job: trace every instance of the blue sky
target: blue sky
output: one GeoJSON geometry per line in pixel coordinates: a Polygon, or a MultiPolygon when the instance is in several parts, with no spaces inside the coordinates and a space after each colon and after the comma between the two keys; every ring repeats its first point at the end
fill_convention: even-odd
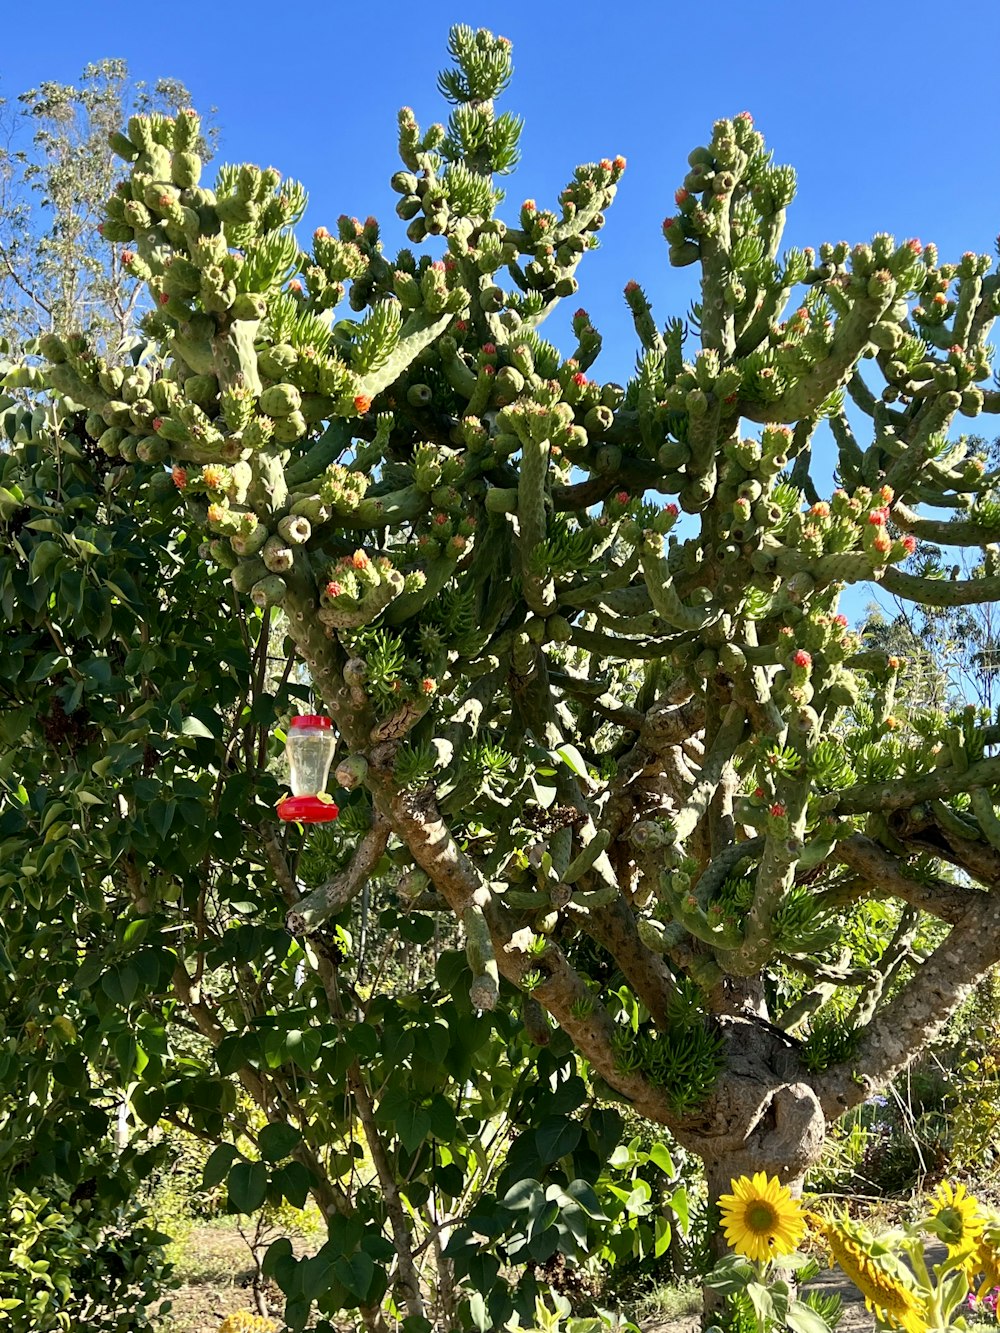
{"type": "Polygon", "coordinates": [[[422,124],[446,117],[447,107],[434,89],[450,23],[463,22],[500,31],[514,42],[515,78],[503,104],[525,117],[522,166],[507,185],[511,207],[528,197],[551,203],[578,162],[623,153],[629,164],[597,252],[582,265],[580,298],[606,339],[596,370],[606,378],[626,378],[637,346],[621,293],[626,280],[637,278],[652,296],[657,317],[684,313],[692,296],[692,270],[670,270],[660,228],[693,147],[707,139],[714,119],[748,109],[778,158],[797,168],[800,194],[790,211],[786,242],[797,245],[866,240],[881,229],[938,243],[944,258],[969,249],[991,251],[1000,225],[1000,133],[995,122],[1000,6],[995,0],[959,0],[947,6],[922,0],[842,0],[837,6],[799,5],[782,0],[546,5],[513,0],[501,6],[478,3],[328,3],[186,0],[139,8],[102,0],[51,0],[44,6],[12,3],[5,7],[0,94],[10,97],[44,79],[74,81],[85,63],[107,56],[125,57],[136,78],[176,77],[188,84],[199,107],[217,106],[223,159],[272,164],[303,181],[311,193],[308,227],[330,223],[342,212],[380,217],[390,244],[403,241],[388,180],[395,168],[395,115],[401,104],[413,105],[422,124]]]}

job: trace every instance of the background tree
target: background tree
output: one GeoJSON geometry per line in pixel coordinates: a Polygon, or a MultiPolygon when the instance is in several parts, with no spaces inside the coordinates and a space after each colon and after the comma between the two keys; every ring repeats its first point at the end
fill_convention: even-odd
{"type": "Polygon", "coordinates": [[[0,151],[0,333],[16,350],[40,332],[87,329],[98,344],[114,348],[134,333],[134,321],[143,296],[142,286],[121,266],[119,249],[106,245],[99,233],[105,201],[114,187],[119,168],[107,139],[135,112],[176,112],[192,103],[187,89],[178,80],[160,79],[150,88],[143,82],[131,83],[125,61],[108,59],[86,66],[77,86],[47,82],[18,96],[16,106],[0,101],[4,144],[0,151]]]}
{"type": "MultiPolygon", "coordinates": [[[[889,725],[898,659],[858,648],[836,606],[842,584],[872,580],[920,605],[964,605],[1000,597],[989,548],[997,532],[989,474],[946,436],[955,414],[997,409],[985,346],[996,286],[980,256],[941,266],[933,248],[887,238],[778,255],[794,173],[774,165],[747,116],[716,123],[709,146],[696,149],[665,230],[673,262],[701,264],[700,351],[685,362],[683,325],[657,326],[638,283],[626,289],[642,347],[636,377],[625,389],[588,378],[601,342],[582,309],[572,320],[577,345],[565,360],[537,326],[568,295],[625,167],[620,158],[580,167],[551,212],[527,200],[514,227],[500,221],[497,176],[515,165],[519,122],[493,105],[512,73],[507,42],[457,27],[441,88],[455,105],[448,124],[421,133],[409,111],[400,114],[399,211],[433,254],[384,257],[375,220],[318,230],[306,254],[291,234],[305,204],[299,186],[252,167],[223,168],[213,191],[200,187],[196,117],[135,117],[114,144],[133,169],[109,201],[105,232],[156,303],[143,325],[158,354],[132,369],[107,367],[81,336],[44,340],[45,365],[13,372],[7,383],[57,400],[13,421],[27,452],[4,469],[4,521],[26,528],[67,451],[106,453],[112,486],[136,487],[134,508],[207,534],[206,558],[261,610],[277,608],[340,735],[339,800],[358,812],[343,830],[354,854],[342,875],[301,897],[287,849],[261,845],[259,866],[287,896],[287,925],[305,954],[370,874],[373,829],[410,873],[411,909],[460,921],[466,943],[472,1008],[493,1012],[511,993],[540,1006],[577,1047],[595,1095],[621,1097],[703,1157],[714,1194],[739,1172],[766,1169],[795,1182],[818,1155],[827,1125],[905,1066],[1000,955],[992,891],[997,858],[995,729],[975,714],[917,720],[913,736],[889,725]],[[983,577],[943,581],[897,570],[918,539],[986,551],[983,577]],[[851,957],[855,902],[897,901],[898,922],[878,953],[851,957]],[[841,490],[818,500],[809,441],[824,418],[837,437],[841,490]],[[841,399],[845,386],[873,426],[865,449],[841,399]],[[845,737],[840,723],[864,687],[870,715],[845,737]],[[775,985],[790,969],[814,984],[807,1000],[775,985]],[[886,385],[877,399],[856,369],[866,356],[886,385]],[[831,988],[853,998],[831,1024],[823,1011],[831,988]],[[333,320],[347,287],[359,320],[333,320]],[[933,872],[942,858],[965,872],[957,884],[933,872]],[[950,521],[923,516],[934,505],[965,511],[950,521]],[[949,928],[923,948],[928,916],[949,928]],[[29,505],[24,460],[41,467],[29,505]]],[[[8,619],[27,610],[43,627],[51,588],[34,571],[64,556],[81,585],[96,537],[73,533],[51,553],[10,562],[0,592],[8,619]]],[[[155,923],[176,890],[142,860],[130,898],[139,922],[155,923]]],[[[283,1255],[279,1277],[300,1319],[314,1270],[283,1255]]],[[[234,1160],[229,1187],[273,1188],[278,1169],[234,1160]]],[[[198,987],[197,956],[186,956],[173,985],[198,987]]],[[[397,1296],[419,1321],[419,1298],[397,1271],[397,1296]]],[[[247,695],[250,663],[239,660],[225,685],[247,695]]],[[[181,842],[180,855],[215,837],[214,820],[181,842]]],[[[262,935],[246,964],[270,967],[262,935]]],[[[392,1231],[403,1265],[409,1242],[403,1225],[392,1231]]]]}

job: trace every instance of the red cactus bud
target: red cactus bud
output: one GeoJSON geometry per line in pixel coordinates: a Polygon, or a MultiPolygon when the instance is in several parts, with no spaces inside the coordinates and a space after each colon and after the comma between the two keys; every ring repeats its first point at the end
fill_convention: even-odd
{"type": "Polygon", "coordinates": [[[420,686],[421,692],[426,696],[431,696],[436,692],[437,686],[435,680],[430,677],[421,679],[420,686]]]}
{"type": "Polygon", "coordinates": [[[121,260],[123,265],[127,267],[134,261],[135,257],[134,251],[126,250],[121,251],[121,260]]]}
{"type": "Polygon", "coordinates": [[[354,397],[353,404],[355,409],[359,415],[365,415],[370,410],[372,399],[367,395],[361,394],[354,397]]]}
{"type": "Polygon", "coordinates": [[[338,582],[332,579],[326,586],[326,594],[331,598],[336,598],[340,596],[342,592],[342,585],[338,582]]]}
{"type": "Polygon", "coordinates": [[[887,665],[890,670],[897,671],[901,665],[901,659],[897,656],[892,655],[887,658],[887,665]]]}
{"type": "Polygon", "coordinates": [[[840,628],[847,628],[848,624],[848,618],[842,614],[837,614],[832,619],[832,623],[840,628]]]}
{"type": "Polygon", "coordinates": [[[688,191],[685,188],[681,187],[675,191],[674,199],[676,204],[680,207],[688,200],[690,196],[688,191]]]}
{"type": "Polygon", "coordinates": [[[180,490],[184,490],[188,483],[187,473],[185,468],[178,465],[172,468],[171,476],[175,486],[180,490]]]}
{"type": "Polygon", "coordinates": [[[482,352],[486,355],[491,356],[495,356],[497,351],[495,344],[489,342],[482,345],[482,352]]]}
{"type": "Polygon", "coordinates": [[[630,500],[630,494],[626,491],[622,490],[616,494],[615,498],[618,503],[626,506],[630,500]]]}
{"type": "Polygon", "coordinates": [[[169,294],[165,292],[160,292],[158,299],[160,305],[166,305],[170,299],[169,294]]]}
{"type": "Polygon", "coordinates": [[[152,425],[154,432],[158,432],[163,424],[162,418],[158,417],[153,420],[152,425]]]}
{"type": "Polygon", "coordinates": [[[947,304],[947,298],[944,293],[939,292],[932,297],[932,304],[939,306],[943,306],[947,304]]]}
{"type": "Polygon", "coordinates": [[[917,547],[917,541],[915,536],[911,534],[905,534],[902,539],[902,543],[907,555],[913,555],[917,547]]]}
{"type": "Polygon", "coordinates": [[[733,118],[745,121],[750,125],[753,125],[753,115],[748,111],[743,110],[733,118]]]}
{"type": "Polygon", "coordinates": [[[617,171],[622,172],[626,169],[627,161],[625,157],[621,155],[618,155],[614,158],[613,165],[617,171]]]}
{"type": "Polygon", "coordinates": [[[535,212],[537,207],[535,200],[529,199],[522,204],[522,211],[529,212],[535,212]]]}
{"type": "Polygon", "coordinates": [[[634,293],[640,289],[640,285],[637,280],[632,279],[627,282],[624,289],[625,294],[629,295],[634,293]]]}
{"type": "Polygon", "coordinates": [[[757,786],[753,794],[757,799],[765,797],[765,790],[761,786],[757,786]]]}
{"type": "Polygon", "coordinates": [[[446,513],[439,512],[434,515],[433,522],[439,526],[445,526],[448,522],[448,517],[446,513]]]}
{"type": "Polygon", "coordinates": [[[292,279],[289,283],[289,290],[293,292],[300,293],[302,292],[303,288],[302,282],[298,279],[292,279]]]}
{"type": "Polygon", "coordinates": [[[786,807],[782,804],[776,802],[769,807],[769,812],[773,817],[778,818],[783,817],[786,813],[786,807]]]}
{"type": "Polygon", "coordinates": [[[885,717],[884,724],[885,729],[890,732],[897,730],[899,728],[900,724],[899,720],[892,715],[885,717]]]}
{"type": "Polygon", "coordinates": [[[795,666],[801,668],[809,668],[812,664],[812,657],[805,649],[798,649],[794,655],[793,660],[795,666]]]}
{"type": "Polygon", "coordinates": [[[664,507],[667,514],[671,517],[677,517],[680,509],[676,503],[671,502],[664,507]]]}
{"type": "Polygon", "coordinates": [[[888,518],[888,510],[885,508],[877,508],[872,511],[868,517],[869,524],[879,527],[884,526],[888,518]]]}
{"type": "Polygon", "coordinates": [[[873,541],[873,547],[875,551],[885,555],[891,548],[892,543],[889,537],[883,530],[879,530],[873,541]]]}
{"type": "Polygon", "coordinates": [[[599,166],[605,171],[610,171],[612,168],[612,164],[610,160],[606,158],[600,160],[599,166]]]}
{"type": "Polygon", "coordinates": [[[330,237],[330,233],[324,225],[316,228],[313,234],[314,240],[318,240],[325,239],[330,237]]]}
{"type": "Polygon", "coordinates": [[[572,382],[578,387],[585,387],[589,382],[585,374],[578,372],[572,376],[572,382]]]}
{"type": "Polygon", "coordinates": [[[881,487],[879,494],[885,505],[890,505],[894,498],[894,492],[892,487],[887,484],[881,487]]]}
{"type": "Polygon", "coordinates": [[[494,376],[496,372],[496,367],[490,364],[485,364],[481,369],[480,373],[488,377],[494,376]]]}
{"type": "Polygon", "coordinates": [[[923,247],[919,239],[912,238],[904,242],[905,247],[917,256],[923,253],[923,247]]]}
{"type": "Polygon", "coordinates": [[[456,331],[460,333],[465,333],[468,328],[468,323],[464,320],[460,319],[456,321],[454,326],[456,331]]]}
{"type": "Polygon", "coordinates": [[[369,558],[363,550],[357,549],[349,559],[351,566],[355,569],[360,570],[364,570],[368,568],[370,564],[369,558]]]}

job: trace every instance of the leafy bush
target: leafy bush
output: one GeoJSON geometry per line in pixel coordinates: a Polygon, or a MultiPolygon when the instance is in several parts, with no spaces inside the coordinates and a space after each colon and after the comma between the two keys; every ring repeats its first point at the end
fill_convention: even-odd
{"type": "Polygon", "coordinates": [[[73,1190],[48,1181],[45,1191],[13,1189],[1,1202],[5,1225],[0,1237],[0,1328],[15,1333],[47,1333],[72,1327],[85,1328],[90,1333],[142,1333],[153,1328],[149,1311],[170,1283],[170,1267],[165,1261],[163,1248],[169,1238],[154,1230],[141,1210],[103,1197],[100,1192],[73,1190]]]}

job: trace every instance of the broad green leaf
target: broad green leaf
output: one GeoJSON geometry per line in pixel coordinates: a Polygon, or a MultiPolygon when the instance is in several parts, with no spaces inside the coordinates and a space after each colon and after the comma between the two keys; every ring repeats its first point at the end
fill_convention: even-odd
{"type": "Polygon", "coordinates": [[[266,1166],[261,1162],[242,1161],[235,1164],[230,1171],[228,1181],[228,1193],[230,1206],[234,1211],[245,1214],[251,1214],[263,1205],[266,1195],[268,1175],[266,1166]]]}
{"type": "Polygon", "coordinates": [[[538,1153],[542,1160],[547,1163],[554,1162],[573,1151],[579,1142],[582,1135],[582,1127],[579,1122],[563,1117],[552,1117],[544,1122],[542,1126],[536,1131],[535,1142],[538,1153]]]}
{"type": "Polygon", "coordinates": [[[830,1327],[827,1323],[818,1313],[805,1303],[795,1300],[789,1302],[788,1309],[785,1318],[786,1325],[795,1333],[830,1333],[830,1327]]]}
{"type": "Polygon", "coordinates": [[[258,1136],[258,1145],[261,1156],[265,1161],[276,1162],[288,1156],[301,1139],[301,1132],[289,1123],[275,1122],[264,1125],[258,1136]]]}
{"type": "Polygon", "coordinates": [[[664,1144],[656,1142],[649,1152],[649,1159],[669,1177],[675,1177],[675,1168],[672,1156],[664,1144]]]}
{"type": "Polygon", "coordinates": [[[225,1179],[234,1161],[240,1154],[235,1145],[226,1143],[218,1145],[209,1156],[207,1160],[203,1171],[202,1186],[206,1189],[213,1189],[225,1179]]]}
{"type": "Polygon", "coordinates": [[[213,734],[206,725],[196,717],[189,715],[183,719],[181,727],[181,735],[199,738],[214,739],[213,734]]]}
{"type": "Polygon", "coordinates": [[[345,1256],[337,1259],[334,1265],[334,1273],[343,1286],[356,1298],[359,1304],[365,1304],[370,1290],[376,1267],[371,1257],[365,1251],[359,1251],[349,1257],[345,1256]]]}

